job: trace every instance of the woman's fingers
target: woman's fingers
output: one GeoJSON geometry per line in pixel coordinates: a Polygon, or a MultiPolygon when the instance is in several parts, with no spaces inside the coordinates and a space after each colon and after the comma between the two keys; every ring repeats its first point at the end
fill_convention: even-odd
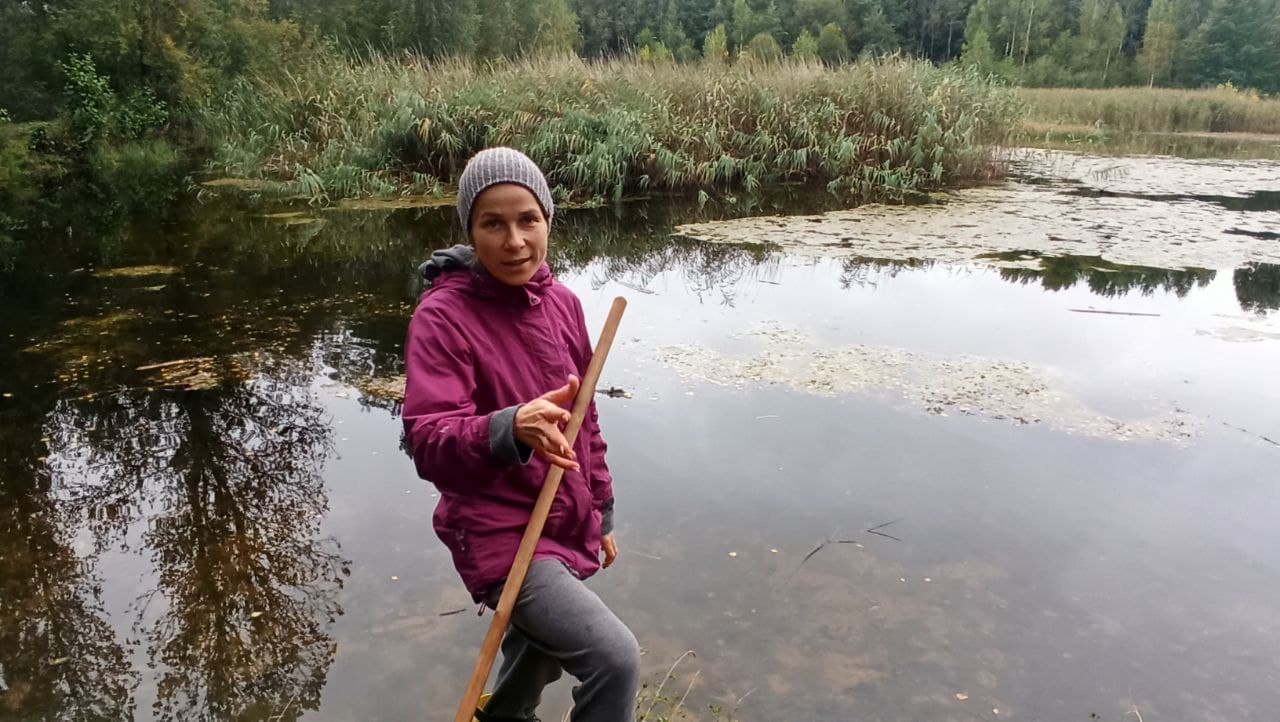
{"type": "Polygon", "coordinates": [[[564,386],[544,394],[541,398],[557,406],[562,407],[572,402],[576,396],[580,385],[579,379],[575,376],[571,375],[564,386]]]}
{"type": "Polygon", "coordinates": [[[615,535],[612,533],[603,536],[601,546],[605,556],[603,563],[603,568],[609,568],[614,562],[618,556],[618,552],[615,535]]]}
{"type": "Polygon", "coordinates": [[[541,420],[553,424],[563,424],[568,422],[571,417],[571,413],[544,398],[540,398],[525,405],[528,409],[528,413],[534,415],[541,420]]]}
{"type": "Polygon", "coordinates": [[[543,415],[547,420],[557,424],[566,424],[571,418],[571,412],[557,406],[553,406],[544,410],[543,415]]]}
{"type": "Polygon", "coordinates": [[[550,463],[566,470],[576,471],[580,469],[579,464],[572,459],[558,454],[539,449],[538,453],[550,463]]]}
{"type": "Polygon", "coordinates": [[[555,454],[568,459],[572,461],[576,459],[576,454],[569,445],[567,439],[556,426],[552,426],[546,433],[543,450],[549,453],[555,454]]]}
{"type": "Polygon", "coordinates": [[[542,429],[539,439],[539,444],[535,447],[543,457],[552,463],[568,470],[578,470],[579,466],[576,460],[576,454],[569,444],[567,439],[557,425],[553,423],[546,423],[542,429]]]}
{"type": "Polygon", "coordinates": [[[572,415],[564,406],[572,401],[577,394],[580,384],[578,377],[570,375],[564,386],[549,392],[523,405],[517,415],[515,431],[517,438],[533,449],[544,459],[567,470],[579,470],[576,460],[576,454],[569,444],[561,428],[571,420],[572,415]]]}

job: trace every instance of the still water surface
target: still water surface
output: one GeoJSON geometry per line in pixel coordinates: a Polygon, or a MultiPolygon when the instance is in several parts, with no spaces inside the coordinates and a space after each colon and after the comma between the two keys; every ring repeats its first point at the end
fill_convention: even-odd
{"type": "MultiPolygon", "coordinates": [[[[1129,720],[1273,720],[1280,705],[1280,380],[1280,267],[1259,262],[1195,269],[1124,266],[1093,257],[1047,256],[1008,265],[836,256],[670,238],[671,228],[697,215],[653,203],[612,211],[569,211],[553,237],[553,267],[581,297],[594,333],[615,294],[632,302],[601,385],[630,393],[598,399],[618,496],[619,565],[591,582],[640,637],[651,684],[689,649],[663,694],[684,695],[690,719],[794,720],[1129,720]],[[1024,383],[1029,401],[1003,398],[1024,383]]],[[[369,380],[398,374],[405,321],[418,291],[412,269],[430,248],[451,242],[447,211],[323,212],[265,219],[259,210],[217,204],[76,243],[51,239],[4,279],[0,408],[0,719],[406,720],[448,718],[485,630],[430,529],[433,492],[402,454],[396,404],[365,393],[369,380]]],[[[1149,215],[1201,202],[1218,215],[1254,214],[1223,227],[1274,228],[1275,209],[1219,203],[1219,196],[1267,199],[1253,168],[1249,187],[1204,198],[1125,198],[1149,215]]],[[[567,682],[549,691],[543,719],[559,719],[569,706],[567,682]]],[[[1061,189],[1085,216],[1115,196],[1061,189]]]]}

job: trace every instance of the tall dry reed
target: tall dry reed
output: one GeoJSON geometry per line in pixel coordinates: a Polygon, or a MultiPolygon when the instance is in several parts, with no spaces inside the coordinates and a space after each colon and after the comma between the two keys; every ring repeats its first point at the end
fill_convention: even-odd
{"type": "Polygon", "coordinates": [[[1280,134],[1280,99],[1263,97],[1228,86],[1214,89],[1190,90],[1159,88],[1072,89],[1068,88],[1020,89],[1017,94],[1027,103],[1029,123],[1037,125],[1065,125],[1094,126],[1106,130],[1126,132],[1239,132],[1280,134]]]}
{"type": "Polygon", "coordinates": [[[573,58],[538,59],[484,66],[462,61],[427,62],[413,56],[375,57],[360,62],[322,55],[273,76],[249,80],[204,108],[202,126],[214,147],[213,170],[236,177],[272,180],[280,191],[322,200],[447,187],[471,153],[499,143],[521,148],[545,169],[558,197],[582,201],[612,199],[648,192],[704,194],[755,193],[772,184],[821,181],[833,194],[857,200],[893,198],[997,173],[990,146],[1003,139],[1018,119],[1019,105],[1012,92],[970,72],[906,60],[867,61],[835,69],[799,62],[752,66],[650,65],[629,61],[588,62],[573,58]]]}

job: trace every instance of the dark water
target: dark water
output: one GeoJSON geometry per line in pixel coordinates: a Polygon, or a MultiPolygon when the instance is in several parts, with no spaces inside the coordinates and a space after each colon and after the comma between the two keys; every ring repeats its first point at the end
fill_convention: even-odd
{"type": "MultiPolygon", "coordinates": [[[[615,294],[632,301],[602,385],[626,388],[633,396],[599,401],[617,487],[622,560],[592,584],[637,631],[651,685],[687,650],[663,696],[682,696],[692,719],[794,720],[1132,720],[1273,720],[1280,703],[1280,444],[1280,266],[1195,270],[1122,267],[1094,258],[1046,258],[1039,270],[792,258],[781,254],[667,241],[671,213],[658,205],[566,213],[553,238],[556,271],[582,298],[593,330],[615,294]],[[760,321],[803,330],[823,345],[870,344],[937,354],[1019,359],[1056,370],[1064,389],[1109,414],[1125,416],[1176,405],[1197,420],[1187,441],[1123,441],[920,410],[880,395],[817,395],[785,384],[720,386],[673,372],[660,350],[673,345],[736,350],[742,332],[760,321]],[[1115,316],[1072,313],[1083,306],[1155,315],[1115,316]]],[[[433,493],[402,455],[396,406],[358,391],[364,380],[399,373],[404,325],[418,291],[412,268],[430,248],[450,242],[446,211],[313,212],[319,222],[297,223],[234,207],[209,207],[96,235],[46,238],[1,282],[0,411],[0,720],[388,720],[449,718],[484,631],[429,527],[433,493]],[[103,269],[157,265],[128,275],[103,269]],[[146,367],[198,356],[196,364],[146,367]]],[[[549,691],[544,719],[559,719],[569,704],[566,682],[549,691]]]]}
{"type": "Polygon", "coordinates": [[[1119,197],[1167,203],[1174,203],[1192,201],[1213,204],[1232,211],[1254,211],[1258,212],[1280,210],[1280,191],[1254,191],[1242,197],[1238,196],[1191,194],[1122,193],[1086,188],[1082,188],[1071,191],[1071,195],[1094,198],[1103,197],[1119,197]]]}

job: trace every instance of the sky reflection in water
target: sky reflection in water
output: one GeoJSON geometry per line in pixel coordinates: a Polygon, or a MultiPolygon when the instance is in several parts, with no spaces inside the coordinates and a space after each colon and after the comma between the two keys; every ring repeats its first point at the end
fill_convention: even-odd
{"type": "MultiPolygon", "coordinates": [[[[633,397],[599,400],[617,479],[622,562],[594,585],[639,634],[653,681],[687,648],[677,690],[700,672],[687,704],[696,719],[715,703],[748,720],[1122,719],[1136,706],[1147,719],[1266,720],[1277,704],[1280,570],[1276,468],[1280,430],[1279,268],[1168,271],[1123,267],[1088,258],[1045,259],[1040,270],[796,258],[766,251],[665,241],[666,211],[634,209],[621,220],[606,212],[567,213],[553,262],[583,300],[593,333],[615,294],[632,303],[601,385],[625,388],[633,397]],[[803,334],[820,347],[860,346],[1021,361],[1051,371],[1063,392],[1106,414],[1125,418],[1176,405],[1198,421],[1186,443],[1088,438],[1031,425],[926,410],[895,394],[823,395],[782,384],[717,386],[671,368],[660,349],[695,345],[733,359],[758,351],[744,334],[764,322],[803,334]],[[1116,316],[1076,313],[1082,308],[1158,315],[1116,316]],[[893,539],[866,531],[887,521],[893,539]]],[[[0,719],[400,719],[447,716],[484,632],[430,529],[432,487],[416,480],[400,448],[395,404],[363,396],[360,381],[397,372],[416,259],[446,239],[447,214],[324,214],[320,223],[292,225],[204,210],[161,232],[135,230],[85,256],[51,254],[9,278],[4,322],[0,411],[0,719]],[[193,391],[151,365],[191,356],[204,381],[193,391]],[[102,277],[94,269],[148,263],[177,271],[102,277]]],[[[568,705],[566,682],[549,693],[544,719],[558,719],[568,705]]]]}

